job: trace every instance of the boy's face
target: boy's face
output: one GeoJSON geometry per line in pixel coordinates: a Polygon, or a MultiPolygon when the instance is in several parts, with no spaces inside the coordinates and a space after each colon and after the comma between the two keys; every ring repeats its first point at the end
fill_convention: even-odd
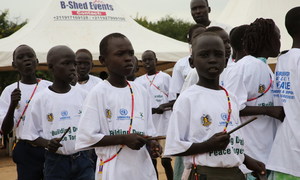
{"type": "Polygon", "coordinates": [[[223,41],[225,48],[225,55],[226,59],[230,59],[229,58],[231,54],[231,48],[229,36],[227,32],[223,30],[215,32],[215,33],[219,35],[223,41]]]}
{"type": "Polygon", "coordinates": [[[108,43],[107,51],[107,55],[101,58],[100,59],[101,63],[105,65],[107,68],[110,75],[125,76],[127,76],[131,74],[133,70],[134,66],[134,60],[133,55],[134,57],[134,51],[132,46],[130,42],[127,38],[111,38],[108,43]]]}
{"type": "Polygon", "coordinates": [[[224,45],[221,38],[217,36],[209,35],[205,35],[207,36],[201,36],[196,38],[194,44],[193,43],[193,48],[191,60],[194,66],[197,70],[197,72],[200,78],[213,79],[217,78],[222,72],[225,66],[225,50],[224,45]]]}
{"type": "Polygon", "coordinates": [[[25,76],[30,75],[35,73],[37,64],[38,62],[35,54],[33,50],[33,49],[28,46],[20,46],[15,50],[14,59],[12,65],[19,71],[22,76],[25,76]]]}
{"type": "Polygon", "coordinates": [[[62,48],[58,50],[55,55],[56,56],[54,60],[52,60],[51,65],[52,63],[52,68],[51,68],[53,73],[54,79],[57,80],[70,84],[74,79],[76,75],[75,66],[75,55],[73,51],[67,48],[62,48]]]}
{"type": "Polygon", "coordinates": [[[144,67],[147,72],[155,70],[156,66],[157,60],[152,52],[147,52],[149,51],[145,52],[144,52],[142,56],[143,67],[144,67]]]}
{"type": "Polygon", "coordinates": [[[92,68],[92,60],[88,53],[83,52],[79,52],[79,54],[78,52],[75,58],[76,64],[76,68],[78,76],[83,77],[89,74],[89,73],[92,68]]]}
{"type": "Polygon", "coordinates": [[[211,10],[209,6],[208,8],[207,2],[204,0],[192,0],[190,4],[190,6],[191,14],[194,20],[197,24],[200,24],[207,25],[208,21],[209,23],[209,18],[208,14],[209,14],[211,10]]]}

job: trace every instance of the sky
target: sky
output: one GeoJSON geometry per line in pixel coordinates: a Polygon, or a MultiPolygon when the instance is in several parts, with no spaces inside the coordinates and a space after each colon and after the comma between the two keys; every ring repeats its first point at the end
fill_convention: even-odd
{"type": "MultiPolygon", "coordinates": [[[[128,0],[115,0],[131,17],[135,18],[136,16],[141,17],[146,17],[150,21],[156,21],[168,15],[175,18],[180,19],[187,21],[194,22],[190,14],[190,0],[128,0]]],[[[21,21],[32,18],[36,15],[38,10],[44,5],[46,0],[0,0],[1,8],[0,6],[0,11],[7,9],[9,10],[9,19],[21,21]],[[33,8],[25,8],[30,6],[33,8]]],[[[228,0],[209,0],[212,11],[210,14],[210,19],[216,18],[225,6],[228,0]]]]}

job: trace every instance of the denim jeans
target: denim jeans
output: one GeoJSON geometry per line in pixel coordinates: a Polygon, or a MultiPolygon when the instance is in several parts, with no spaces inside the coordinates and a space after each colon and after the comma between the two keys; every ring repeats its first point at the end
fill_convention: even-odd
{"type": "Polygon", "coordinates": [[[94,180],[95,178],[95,170],[93,164],[93,162],[90,157],[88,153],[88,151],[83,151],[70,155],[62,155],[46,151],[45,156],[45,161],[44,176],[45,180],[94,180]]]}

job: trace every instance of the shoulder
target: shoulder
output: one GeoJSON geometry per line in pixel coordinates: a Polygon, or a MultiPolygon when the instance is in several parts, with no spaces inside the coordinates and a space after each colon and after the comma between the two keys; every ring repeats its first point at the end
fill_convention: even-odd
{"type": "Polygon", "coordinates": [[[163,77],[166,78],[170,78],[172,77],[168,74],[164,72],[160,71],[158,74],[163,77]]]}
{"type": "Polygon", "coordinates": [[[10,93],[15,89],[17,88],[17,82],[13,83],[5,87],[2,93],[2,94],[5,93],[10,93]]]}
{"type": "Polygon", "coordinates": [[[177,68],[182,67],[184,67],[187,62],[188,64],[189,57],[191,56],[187,56],[185,57],[184,57],[178,60],[175,64],[174,68],[177,67],[177,68]]]}
{"type": "Polygon", "coordinates": [[[100,78],[96,76],[92,75],[89,74],[90,81],[91,80],[99,82],[100,82],[104,81],[100,78]]]}

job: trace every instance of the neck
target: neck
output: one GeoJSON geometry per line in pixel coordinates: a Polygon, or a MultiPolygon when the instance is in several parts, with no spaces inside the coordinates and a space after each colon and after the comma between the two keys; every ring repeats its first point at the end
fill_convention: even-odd
{"type": "Polygon", "coordinates": [[[33,84],[37,83],[37,79],[35,75],[33,74],[34,75],[26,76],[22,76],[21,78],[21,82],[25,84],[33,84]]]}
{"type": "Polygon", "coordinates": [[[86,81],[89,80],[89,75],[88,74],[83,76],[78,76],[78,82],[86,81]]]}
{"type": "Polygon", "coordinates": [[[236,57],[235,62],[239,61],[241,59],[245,56],[246,56],[246,53],[242,52],[236,52],[236,57]]]}
{"type": "Polygon", "coordinates": [[[152,70],[151,70],[146,73],[149,75],[153,75],[157,73],[156,69],[152,70]]]}
{"type": "Polygon", "coordinates": [[[300,48],[300,41],[295,41],[294,39],[293,43],[292,48],[300,48]]]}
{"type": "Polygon", "coordinates": [[[219,81],[219,77],[215,79],[205,79],[207,78],[200,77],[198,82],[197,85],[210,89],[216,90],[220,90],[219,81]]]}
{"type": "Polygon", "coordinates": [[[117,87],[122,87],[120,88],[125,87],[127,86],[127,81],[125,76],[117,76],[109,75],[109,78],[108,76],[107,80],[112,86],[117,87]]]}
{"type": "Polygon", "coordinates": [[[70,84],[65,82],[54,80],[52,85],[50,87],[51,90],[57,93],[65,93],[69,92],[71,88],[70,84]]]}

